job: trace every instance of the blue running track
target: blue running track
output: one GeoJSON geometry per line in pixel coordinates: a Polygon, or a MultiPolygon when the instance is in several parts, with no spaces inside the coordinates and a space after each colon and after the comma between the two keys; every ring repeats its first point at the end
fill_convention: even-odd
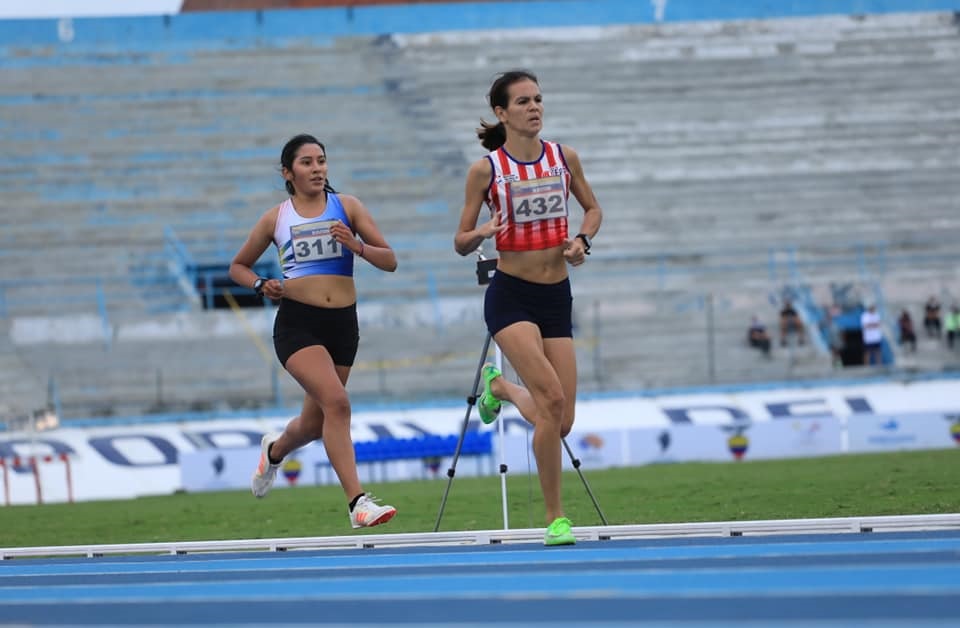
{"type": "Polygon", "coordinates": [[[573,547],[548,548],[528,543],[387,548],[48,559],[20,558],[0,562],[0,625],[226,625],[291,626],[295,625],[406,626],[617,626],[652,625],[691,628],[776,626],[830,628],[841,626],[960,626],[960,530],[943,531],[582,541],[573,547]]]}

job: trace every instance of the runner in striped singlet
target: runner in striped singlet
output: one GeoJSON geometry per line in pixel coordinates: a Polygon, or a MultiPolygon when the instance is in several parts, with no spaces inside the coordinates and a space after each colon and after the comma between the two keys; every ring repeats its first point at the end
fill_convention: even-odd
{"type": "Polygon", "coordinates": [[[584,174],[579,157],[572,148],[540,139],[544,108],[537,77],[529,71],[517,70],[500,74],[489,90],[488,101],[498,121],[494,125],[482,121],[477,136],[490,153],[473,164],[467,174],[464,205],[454,243],[459,255],[472,254],[488,238],[494,237],[499,254],[496,271],[485,293],[484,314],[488,330],[526,387],[507,381],[493,364],[483,366],[484,389],[477,408],[484,423],[495,421],[503,401],[512,403],[534,428],[533,445],[546,512],[545,545],[570,545],[576,541],[561,503],[562,439],[573,426],[577,381],[576,357],[572,335],[572,297],[567,267],[583,264],[602,221],[602,211],[584,174]],[[568,197],[571,192],[585,212],[579,229],[572,238],[568,226],[568,197]],[[482,205],[489,208],[491,218],[477,226],[482,205]]]}

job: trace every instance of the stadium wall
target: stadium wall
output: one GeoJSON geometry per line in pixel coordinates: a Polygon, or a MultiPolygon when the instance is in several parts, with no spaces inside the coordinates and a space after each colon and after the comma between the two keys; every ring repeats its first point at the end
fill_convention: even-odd
{"type": "MultiPolygon", "coordinates": [[[[49,1],[0,8],[0,33],[0,48],[98,45],[137,49],[200,41],[218,41],[244,43],[297,39],[324,40],[343,36],[481,29],[559,27],[709,20],[729,20],[828,15],[960,10],[960,0],[799,0],[773,3],[760,0],[734,3],[715,3],[702,0],[651,0],[645,3],[634,0],[531,0],[523,2],[466,2],[247,11],[182,13],[166,11],[138,17],[103,17],[113,4],[87,3],[82,11],[71,3],[49,1]]],[[[157,0],[157,5],[137,3],[140,13],[168,7],[170,0],[157,0]]],[[[122,13],[130,16],[130,5],[122,13]]]]}

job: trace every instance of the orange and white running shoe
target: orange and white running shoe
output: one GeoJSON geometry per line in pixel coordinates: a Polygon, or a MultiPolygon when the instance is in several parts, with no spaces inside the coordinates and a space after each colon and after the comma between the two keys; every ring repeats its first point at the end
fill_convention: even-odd
{"type": "Polygon", "coordinates": [[[359,528],[376,526],[387,522],[395,516],[397,511],[393,506],[385,505],[381,505],[377,503],[378,499],[369,494],[366,494],[359,498],[353,509],[350,513],[350,518],[351,524],[354,529],[359,528]]]}
{"type": "Polygon", "coordinates": [[[270,445],[280,437],[280,434],[274,433],[264,435],[261,442],[261,453],[258,465],[252,477],[251,486],[253,495],[259,498],[264,497],[270,490],[274,482],[277,471],[280,467],[282,462],[277,464],[270,464],[268,457],[268,452],[270,445]]]}

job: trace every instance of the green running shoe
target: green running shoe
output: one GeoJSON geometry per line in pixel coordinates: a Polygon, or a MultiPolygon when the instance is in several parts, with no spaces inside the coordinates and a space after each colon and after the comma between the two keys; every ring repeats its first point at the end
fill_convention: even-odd
{"type": "Polygon", "coordinates": [[[569,519],[565,517],[558,517],[548,527],[545,535],[544,546],[574,545],[576,541],[571,529],[571,523],[569,519]]]}
{"type": "Polygon", "coordinates": [[[484,381],[484,390],[481,394],[478,401],[478,410],[480,417],[484,424],[490,424],[496,420],[501,409],[501,402],[492,394],[490,385],[493,380],[501,375],[501,371],[493,364],[487,363],[482,368],[481,374],[484,381]]]}

